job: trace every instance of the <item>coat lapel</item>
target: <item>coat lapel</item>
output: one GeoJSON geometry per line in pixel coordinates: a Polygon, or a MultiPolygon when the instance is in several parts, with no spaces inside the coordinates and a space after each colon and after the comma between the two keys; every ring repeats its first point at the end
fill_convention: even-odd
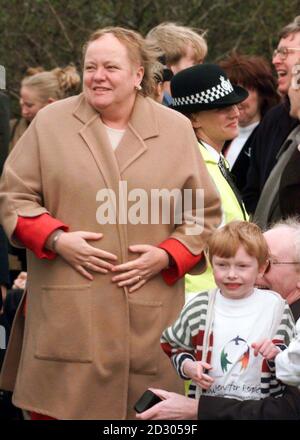
{"type": "Polygon", "coordinates": [[[120,179],[120,175],[118,165],[104,127],[98,114],[85,100],[83,95],[77,107],[74,112],[74,116],[81,120],[84,124],[79,133],[85,142],[91,153],[102,175],[107,187],[113,189],[117,194],[118,183],[120,179]]]}
{"type": "Polygon", "coordinates": [[[153,105],[149,99],[146,99],[138,95],[135,104],[133,112],[126,131],[120,143],[115,151],[115,156],[116,156],[121,174],[143,154],[147,151],[147,147],[144,141],[148,139],[159,135],[158,123],[153,109],[153,105]]]}
{"type": "MultiPolygon", "coordinates": [[[[106,131],[102,123],[98,112],[96,112],[85,100],[83,96],[78,107],[75,109],[74,116],[81,120],[84,124],[79,133],[90,151],[104,180],[106,188],[112,189],[116,197],[116,207],[113,199],[110,200],[112,206],[116,208],[115,215],[122,253],[122,260],[126,261],[128,257],[128,242],[126,225],[122,224],[118,221],[119,215],[118,209],[119,191],[119,181],[121,180],[119,168],[116,158],[108,139],[106,131]]],[[[108,196],[110,197],[110,192],[108,192],[108,196]]]]}

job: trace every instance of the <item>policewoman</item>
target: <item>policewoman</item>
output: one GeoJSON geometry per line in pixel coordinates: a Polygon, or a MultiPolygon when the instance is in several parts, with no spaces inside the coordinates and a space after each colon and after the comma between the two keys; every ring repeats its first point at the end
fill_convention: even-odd
{"type": "MultiPolygon", "coordinates": [[[[172,108],[186,115],[190,120],[199,143],[199,147],[210,174],[220,195],[222,207],[222,225],[233,220],[247,220],[247,215],[238,191],[230,175],[227,164],[221,152],[225,141],[235,138],[239,134],[238,119],[239,115],[238,104],[247,98],[248,93],[244,88],[232,85],[225,73],[220,67],[214,64],[205,64],[192,66],[180,72],[173,77],[171,83],[171,88],[173,99],[172,108]]],[[[186,275],[186,300],[190,299],[193,294],[215,287],[211,267],[208,267],[205,273],[201,275],[186,275]]]]}

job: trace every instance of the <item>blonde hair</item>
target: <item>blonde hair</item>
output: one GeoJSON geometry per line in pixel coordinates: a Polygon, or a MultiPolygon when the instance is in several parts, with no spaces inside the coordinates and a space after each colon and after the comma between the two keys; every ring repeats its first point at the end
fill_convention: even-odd
{"type": "Polygon", "coordinates": [[[63,68],[57,67],[50,71],[43,71],[24,78],[21,83],[22,86],[31,87],[37,90],[39,97],[42,102],[47,102],[49,98],[56,100],[62,99],[78,93],[79,91],[81,80],[75,66],[71,65],[63,68]]]}
{"type": "Polygon", "coordinates": [[[139,33],[132,30],[120,27],[107,27],[102,29],[97,30],[91,34],[88,40],[83,47],[83,57],[85,57],[86,51],[89,44],[107,34],[111,34],[116,38],[126,47],[129,59],[133,65],[141,65],[144,69],[144,75],[141,84],[142,89],[141,92],[144,96],[152,96],[155,85],[155,83],[151,69],[153,64],[156,60],[158,55],[155,49],[151,48],[145,40],[139,33]]]}
{"type": "Polygon", "coordinates": [[[214,232],[208,242],[209,258],[210,262],[212,262],[212,257],[216,255],[223,258],[230,258],[234,257],[239,247],[242,246],[249,255],[257,259],[259,267],[262,267],[267,261],[269,257],[269,252],[267,243],[260,228],[256,224],[244,221],[231,221],[223,227],[214,232]]]}
{"type": "Polygon", "coordinates": [[[165,57],[167,66],[175,64],[184,56],[186,55],[187,46],[190,45],[193,50],[195,64],[201,63],[207,54],[208,49],[206,41],[204,37],[206,32],[200,31],[199,32],[194,29],[189,27],[177,25],[176,23],[168,22],[163,22],[149,31],[146,37],[147,40],[156,47],[160,49],[165,57]]]}
{"type": "Polygon", "coordinates": [[[27,68],[25,73],[25,77],[33,76],[34,75],[41,72],[45,71],[45,69],[41,66],[31,66],[27,68]]]}

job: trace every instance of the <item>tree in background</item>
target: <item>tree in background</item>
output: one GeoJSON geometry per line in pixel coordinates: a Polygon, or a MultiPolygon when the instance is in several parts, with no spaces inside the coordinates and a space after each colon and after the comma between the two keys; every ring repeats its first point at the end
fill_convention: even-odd
{"type": "Polygon", "coordinates": [[[100,27],[111,25],[118,25],[138,30],[144,35],[154,26],[163,21],[172,21],[199,29],[206,29],[209,51],[207,61],[217,61],[233,49],[237,49],[242,53],[263,55],[270,60],[272,51],[276,46],[278,31],[300,13],[300,0],[175,0],[168,2],[155,0],[0,0],[0,64],[6,66],[8,92],[15,101],[13,108],[15,114],[18,110],[17,103],[20,81],[28,67],[42,65],[47,69],[68,64],[72,62],[80,68],[82,45],[92,31],[100,27]]]}

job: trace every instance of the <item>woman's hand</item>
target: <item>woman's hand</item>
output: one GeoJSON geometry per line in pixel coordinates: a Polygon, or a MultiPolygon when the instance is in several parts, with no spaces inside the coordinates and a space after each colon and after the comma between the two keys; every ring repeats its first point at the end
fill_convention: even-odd
{"type": "Polygon", "coordinates": [[[194,361],[190,359],[186,359],[183,364],[183,373],[187,376],[194,381],[197,385],[206,390],[210,388],[214,381],[214,379],[207,374],[206,375],[206,371],[212,369],[211,365],[205,362],[201,361],[194,361]]]}
{"type": "Polygon", "coordinates": [[[95,248],[88,243],[88,241],[93,241],[100,240],[103,236],[103,234],[83,231],[78,231],[74,232],[63,232],[59,237],[56,243],[55,251],[69,264],[78,272],[87,279],[92,281],[93,277],[90,271],[105,274],[113,268],[113,265],[110,261],[116,262],[117,256],[103,250],[95,248]]]}
{"type": "Polygon", "coordinates": [[[111,281],[118,283],[118,287],[130,286],[129,292],[134,292],[146,283],[150,279],[167,267],[169,263],[169,257],[167,252],[157,247],[149,245],[133,245],[129,247],[130,252],[141,254],[135,260],[112,267],[112,272],[121,272],[120,274],[113,277],[111,281]]]}
{"type": "Polygon", "coordinates": [[[163,400],[144,412],[139,414],[136,414],[136,418],[142,420],[197,420],[198,406],[199,401],[195,399],[189,398],[179,394],[158,389],[154,389],[150,389],[161,398],[164,399],[163,400]]]}

